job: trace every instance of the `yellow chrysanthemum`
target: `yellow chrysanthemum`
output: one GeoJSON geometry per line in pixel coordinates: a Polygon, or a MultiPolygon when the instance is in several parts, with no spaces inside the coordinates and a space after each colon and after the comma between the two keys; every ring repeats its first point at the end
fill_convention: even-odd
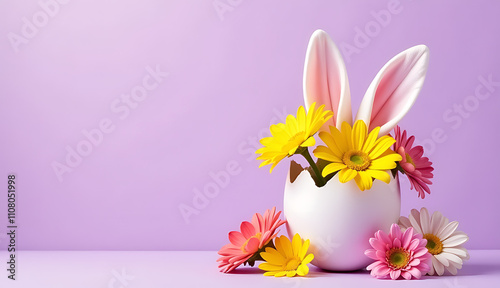
{"type": "Polygon", "coordinates": [[[259,269],[266,271],[263,276],[270,276],[281,277],[283,276],[292,277],[296,275],[303,276],[307,275],[309,271],[307,264],[311,262],[314,258],[313,254],[306,255],[310,243],[307,239],[304,243],[298,234],[294,235],[292,242],[285,236],[280,236],[275,239],[275,245],[276,249],[268,247],[264,250],[267,252],[261,252],[260,255],[266,262],[259,265],[259,269]]]}
{"type": "Polygon", "coordinates": [[[330,126],[330,133],[325,132],[321,132],[319,136],[327,146],[318,146],[313,152],[316,157],[331,162],[322,171],[323,176],[339,171],[339,178],[340,182],[345,183],[354,179],[361,191],[372,188],[373,178],[389,183],[390,181],[390,176],[386,171],[397,167],[396,161],[401,161],[402,157],[389,148],[395,143],[395,139],[388,135],[377,138],[380,127],[376,127],[368,135],[366,124],[361,120],[357,120],[353,128],[346,122],[342,123],[341,131],[334,127],[330,126]]]}
{"type": "Polygon", "coordinates": [[[280,123],[276,125],[271,125],[270,129],[272,136],[263,138],[259,141],[264,146],[255,152],[262,155],[256,159],[264,160],[259,167],[271,164],[270,173],[281,160],[298,152],[300,153],[300,147],[307,147],[315,145],[315,140],[313,136],[322,127],[325,122],[333,116],[333,112],[324,109],[324,105],[322,105],[316,110],[314,102],[307,113],[302,105],[298,109],[296,118],[292,115],[288,115],[286,119],[286,123],[280,123]]]}

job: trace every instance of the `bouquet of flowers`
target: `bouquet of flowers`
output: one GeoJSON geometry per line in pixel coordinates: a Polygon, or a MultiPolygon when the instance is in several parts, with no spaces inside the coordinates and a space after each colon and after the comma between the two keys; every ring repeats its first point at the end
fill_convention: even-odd
{"type": "Polygon", "coordinates": [[[305,276],[309,273],[308,262],[329,270],[351,270],[361,264],[377,278],[419,278],[423,275],[443,275],[446,270],[455,275],[469,255],[463,245],[468,239],[466,234],[457,230],[458,222],[451,222],[437,211],[430,215],[427,208],[413,209],[408,217],[400,217],[399,175],[407,178],[419,197],[423,199],[429,194],[433,170],[432,163],[424,154],[423,146],[415,145],[415,138],[397,125],[412,106],[423,84],[428,64],[428,48],[423,45],[413,47],[397,55],[384,66],[368,88],[353,124],[348,79],[344,63],[337,47],[325,32],[319,30],[312,34],[307,53],[304,74],[304,94],[306,107],[300,106],[295,115],[288,115],[285,122],[270,126],[271,135],[260,140],[262,147],[256,151],[261,166],[270,165],[270,173],[284,158],[302,155],[310,166],[305,168],[292,161],[285,194],[285,215],[288,222],[287,229],[291,240],[285,236],[278,237],[278,228],[286,223],[274,207],[263,214],[256,213],[250,222],[242,222],[239,231],[229,232],[229,243],[220,249],[219,268],[226,274],[242,264],[253,266],[256,261],[265,261],[258,266],[269,276],[305,276]],[[320,248],[324,235],[346,242],[342,252],[324,253],[320,248]],[[317,144],[316,134],[323,143],[317,144]],[[333,201],[344,207],[332,206],[333,201]],[[358,213],[363,217],[350,217],[358,213]],[[316,202],[308,199],[318,197],[316,202]],[[300,187],[293,191],[293,185],[300,187]]]}

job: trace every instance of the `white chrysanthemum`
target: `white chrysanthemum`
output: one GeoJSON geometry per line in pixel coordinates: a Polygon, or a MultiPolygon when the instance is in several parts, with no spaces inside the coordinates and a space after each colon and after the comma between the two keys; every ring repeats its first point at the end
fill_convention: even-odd
{"type": "Polygon", "coordinates": [[[464,232],[456,230],[459,224],[457,221],[451,222],[439,212],[436,210],[430,218],[428,211],[424,206],[420,212],[413,208],[408,218],[401,215],[399,220],[399,224],[404,230],[412,226],[417,233],[421,233],[428,242],[426,246],[432,256],[432,265],[428,274],[432,275],[436,274],[440,276],[444,274],[445,268],[453,275],[457,275],[457,270],[462,268],[463,261],[469,259],[469,255],[463,244],[467,242],[469,238],[464,232]]]}

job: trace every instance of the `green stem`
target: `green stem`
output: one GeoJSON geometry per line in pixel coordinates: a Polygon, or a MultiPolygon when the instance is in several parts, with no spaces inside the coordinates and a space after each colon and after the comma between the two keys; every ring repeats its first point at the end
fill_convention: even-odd
{"type": "Polygon", "coordinates": [[[316,164],[312,158],[307,147],[303,147],[306,148],[300,154],[305,157],[308,162],[316,175],[319,183],[318,182],[319,185],[317,186],[321,187],[325,185],[326,184],[325,180],[321,174],[316,164]]]}

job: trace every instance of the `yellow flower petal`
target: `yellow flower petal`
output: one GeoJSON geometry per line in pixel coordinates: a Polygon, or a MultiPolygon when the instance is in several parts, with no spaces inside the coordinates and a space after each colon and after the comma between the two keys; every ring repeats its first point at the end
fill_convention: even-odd
{"type": "Polygon", "coordinates": [[[364,171],[358,171],[358,175],[354,178],[357,184],[361,191],[363,191],[371,189],[373,182],[371,177],[364,171]]]}
{"type": "Polygon", "coordinates": [[[273,276],[277,277],[281,277],[286,275],[287,273],[287,271],[280,271],[278,272],[273,276]]]}
{"type": "Polygon", "coordinates": [[[282,248],[285,254],[286,258],[291,258],[294,256],[293,253],[291,241],[285,236],[283,234],[281,237],[280,235],[280,240],[282,248]]]}
{"type": "Polygon", "coordinates": [[[293,255],[298,257],[298,256],[300,253],[302,244],[302,240],[299,235],[300,234],[295,234],[292,240],[293,255]]]}
{"type": "Polygon", "coordinates": [[[396,141],[395,139],[390,136],[386,135],[376,140],[374,147],[368,154],[371,159],[375,159],[377,158],[389,149],[396,141]]]}
{"type": "Polygon", "coordinates": [[[292,115],[288,115],[286,118],[286,125],[288,129],[284,130],[291,136],[292,136],[296,134],[298,130],[298,127],[296,118],[292,115]]]}
{"type": "Polygon", "coordinates": [[[313,146],[317,143],[316,142],[314,137],[309,137],[308,139],[303,142],[300,146],[303,147],[308,147],[313,146]]]}
{"type": "Polygon", "coordinates": [[[347,168],[343,168],[339,173],[339,180],[341,183],[345,183],[353,179],[357,176],[358,172],[358,171],[347,168]]]}
{"type": "Polygon", "coordinates": [[[307,264],[311,262],[314,258],[314,255],[313,254],[309,254],[302,260],[302,264],[307,264]]]}
{"type": "Polygon", "coordinates": [[[265,262],[260,264],[259,264],[258,268],[265,271],[280,271],[282,270],[282,266],[280,265],[273,265],[265,262]]]}
{"type": "Polygon", "coordinates": [[[345,164],[341,163],[330,163],[324,168],[322,172],[322,176],[324,177],[328,175],[338,171],[342,169],[346,169],[347,166],[345,164]]]}
{"type": "Polygon", "coordinates": [[[283,263],[286,263],[286,260],[280,253],[276,252],[276,254],[268,252],[261,252],[260,255],[264,260],[270,264],[275,265],[283,265],[283,263]]]}
{"type": "Polygon", "coordinates": [[[349,149],[348,143],[347,143],[345,138],[339,130],[335,127],[334,126],[330,126],[330,132],[335,142],[335,143],[339,149],[341,154],[342,154],[348,151],[349,149]]]}
{"type": "Polygon", "coordinates": [[[302,247],[299,255],[299,259],[303,260],[309,248],[310,244],[310,240],[308,239],[306,240],[305,240],[302,247]]]}
{"type": "Polygon", "coordinates": [[[315,157],[328,161],[333,162],[342,162],[342,160],[331,152],[331,151],[328,147],[324,146],[317,146],[313,151],[313,155],[314,153],[315,157]]]}
{"type": "Polygon", "coordinates": [[[355,122],[352,132],[352,140],[353,148],[356,150],[361,150],[365,142],[365,140],[367,136],[367,129],[366,125],[363,120],[359,120],[355,122]]]}
{"type": "Polygon", "coordinates": [[[306,265],[305,264],[301,264],[298,268],[297,270],[297,274],[300,276],[306,276],[309,272],[309,267],[306,265]]]}
{"type": "Polygon", "coordinates": [[[397,152],[395,156],[394,154],[385,156],[371,161],[369,168],[369,169],[374,170],[390,170],[396,168],[397,164],[396,165],[395,159],[401,159],[396,156],[397,154],[400,158],[401,157],[397,152]]]}
{"type": "Polygon", "coordinates": [[[362,150],[365,151],[370,151],[373,149],[378,136],[379,130],[380,132],[380,127],[377,126],[370,132],[363,146],[362,150]]]}
{"type": "Polygon", "coordinates": [[[325,132],[320,132],[319,135],[320,139],[328,146],[329,153],[335,156],[340,159],[342,158],[343,153],[338,147],[335,140],[334,140],[333,136],[325,132]]]}
{"type": "Polygon", "coordinates": [[[366,170],[366,174],[367,172],[369,176],[382,181],[388,184],[390,183],[390,176],[387,172],[378,170],[366,170]]]}
{"type": "Polygon", "coordinates": [[[272,172],[274,168],[281,160],[294,154],[299,147],[308,147],[316,145],[316,139],[313,137],[333,114],[333,112],[324,109],[324,104],[317,109],[315,109],[316,104],[314,102],[307,113],[302,106],[297,109],[297,118],[292,115],[287,116],[285,123],[280,123],[270,126],[271,136],[260,139],[260,142],[264,147],[259,148],[256,153],[261,155],[256,159],[263,161],[260,167],[267,165],[272,165],[269,172],[272,172]]]}
{"type": "Polygon", "coordinates": [[[299,234],[295,234],[291,241],[285,236],[281,236],[275,239],[275,243],[276,249],[268,247],[260,254],[266,262],[259,265],[260,270],[268,271],[263,275],[270,276],[280,277],[285,276],[292,277],[298,274],[304,276],[308,274],[309,270],[307,266],[314,258],[313,254],[309,254],[305,257],[310,244],[310,240],[302,241],[302,240],[299,234]]]}
{"type": "Polygon", "coordinates": [[[343,122],[341,125],[341,133],[343,136],[349,149],[352,147],[353,147],[352,142],[351,134],[352,129],[350,125],[346,122],[343,122]]]}

